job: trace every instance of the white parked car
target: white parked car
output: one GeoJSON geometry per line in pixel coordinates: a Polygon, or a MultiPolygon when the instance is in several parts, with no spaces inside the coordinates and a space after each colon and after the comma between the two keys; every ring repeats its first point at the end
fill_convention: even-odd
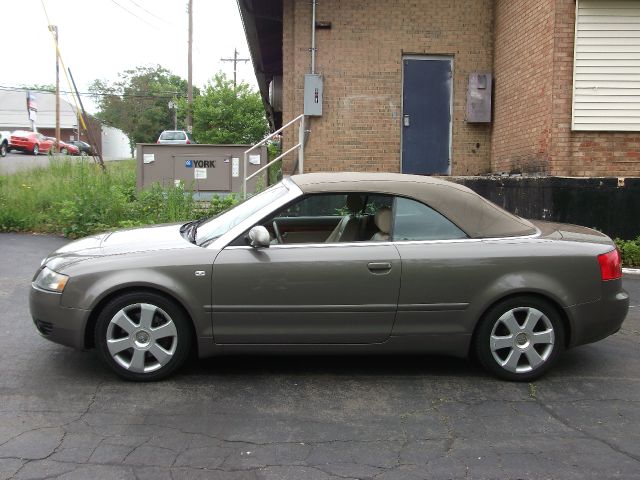
{"type": "Polygon", "coordinates": [[[158,144],[193,144],[197,143],[193,138],[190,133],[184,130],[166,130],[162,132],[157,141],[158,144]]]}

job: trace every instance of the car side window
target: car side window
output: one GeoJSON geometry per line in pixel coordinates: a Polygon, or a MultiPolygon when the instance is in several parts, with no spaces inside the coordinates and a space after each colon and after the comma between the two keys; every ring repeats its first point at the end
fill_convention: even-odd
{"type": "MultiPolygon", "coordinates": [[[[376,212],[381,209],[390,210],[393,205],[393,196],[366,192],[337,192],[308,195],[259,222],[270,232],[273,245],[331,243],[369,242],[379,230],[375,223],[376,212]]],[[[233,245],[247,244],[242,238],[234,240],[233,245]]]]}
{"type": "Polygon", "coordinates": [[[466,234],[453,223],[436,211],[426,205],[414,200],[401,197],[397,197],[395,203],[393,229],[393,241],[417,241],[440,240],[462,239],[467,238],[466,234]]]}

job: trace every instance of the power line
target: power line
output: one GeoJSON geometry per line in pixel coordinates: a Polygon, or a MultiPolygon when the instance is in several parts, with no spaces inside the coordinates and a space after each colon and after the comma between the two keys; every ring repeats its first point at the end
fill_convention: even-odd
{"type": "MultiPolygon", "coordinates": [[[[185,93],[175,92],[171,92],[148,93],[140,92],[142,93],[114,93],[86,92],[78,92],[82,96],[112,96],[123,97],[146,98],[172,98],[176,97],[181,98],[185,97],[185,93]]],[[[52,90],[23,87],[1,86],[0,84],[0,91],[30,91],[55,94],[52,90]]],[[[76,92],[61,90],[60,93],[69,94],[73,95],[76,92]]]]}
{"type": "Polygon", "coordinates": [[[172,24],[166,20],[156,15],[139,4],[135,1],[133,0],[129,0],[130,2],[143,11],[166,24],[171,26],[172,24]]]}
{"type": "Polygon", "coordinates": [[[115,0],[111,0],[112,4],[113,3],[131,15],[135,17],[144,23],[148,25],[157,30],[162,31],[159,27],[147,21],[122,5],[115,0]]]}

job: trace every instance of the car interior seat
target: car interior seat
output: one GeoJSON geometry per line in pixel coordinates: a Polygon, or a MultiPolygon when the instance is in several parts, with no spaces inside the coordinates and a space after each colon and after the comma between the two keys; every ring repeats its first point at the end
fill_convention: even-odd
{"type": "Polygon", "coordinates": [[[390,241],[390,233],[392,221],[392,213],[390,207],[381,207],[376,213],[374,217],[374,222],[378,230],[371,238],[372,241],[390,241]]]}
{"type": "Polygon", "coordinates": [[[359,214],[362,210],[364,206],[361,196],[356,194],[348,194],[346,201],[346,207],[349,213],[342,218],[338,224],[330,234],[325,241],[325,243],[358,241],[358,233],[360,229],[360,219],[359,214]]]}

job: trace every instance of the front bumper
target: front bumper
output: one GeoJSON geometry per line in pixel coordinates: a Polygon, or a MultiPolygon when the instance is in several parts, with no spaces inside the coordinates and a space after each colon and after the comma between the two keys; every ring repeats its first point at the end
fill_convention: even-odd
{"type": "Polygon", "coordinates": [[[615,333],[620,329],[629,309],[629,295],[622,287],[622,279],[602,282],[602,295],[599,300],[592,302],[576,305],[566,308],[566,312],[570,320],[571,326],[569,347],[595,342],[615,333]]]}
{"type": "Polygon", "coordinates": [[[37,329],[43,337],[56,343],[80,349],[85,349],[85,330],[90,311],[86,310],[63,307],[61,303],[61,294],[44,291],[32,286],[29,297],[30,312],[37,329]]]}

